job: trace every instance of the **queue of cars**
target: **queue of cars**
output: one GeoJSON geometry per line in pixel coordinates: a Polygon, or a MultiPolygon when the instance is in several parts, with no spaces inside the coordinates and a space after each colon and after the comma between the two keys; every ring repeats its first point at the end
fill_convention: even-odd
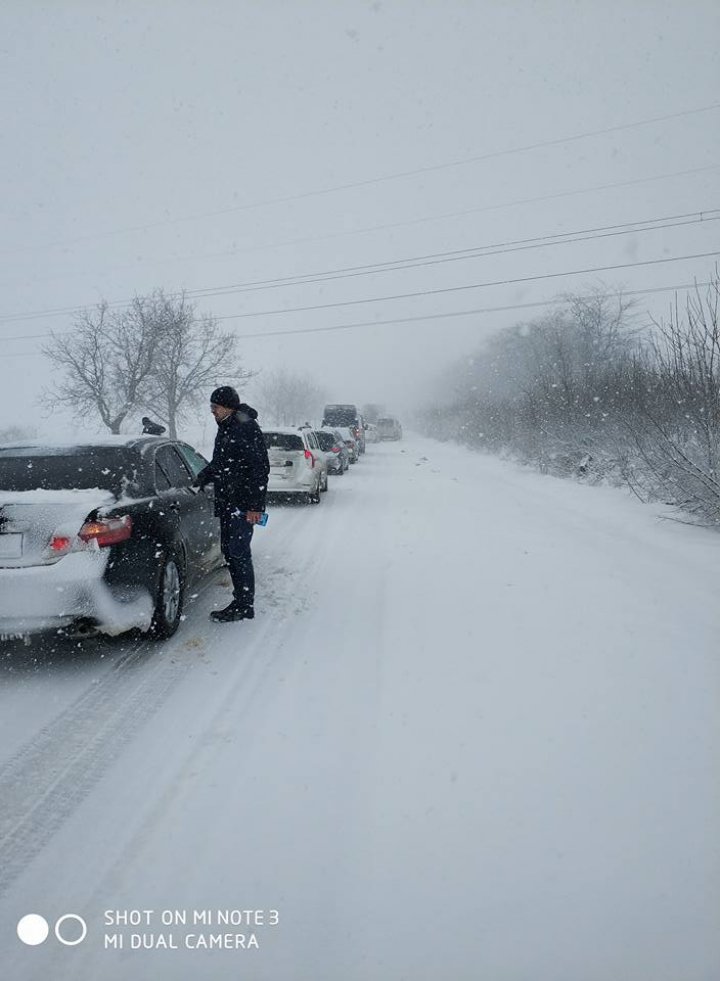
{"type": "Polygon", "coordinates": [[[298,428],[286,427],[263,430],[270,463],[270,473],[268,483],[268,493],[292,496],[310,504],[320,504],[320,495],[328,489],[328,474],[343,475],[360,457],[359,445],[348,428],[323,427],[316,430],[307,424],[298,428]]]}
{"type": "MultiPolygon", "coordinates": [[[[85,637],[100,633],[111,635],[138,628],[158,638],[170,637],[180,625],[187,588],[222,562],[212,483],[201,490],[192,483],[208,461],[190,445],[180,440],[153,435],[105,437],[88,441],[17,443],[0,447],[0,640],[51,631],[70,637],[85,637]]],[[[365,450],[364,424],[361,418],[353,426],[285,427],[263,430],[270,463],[268,492],[317,504],[328,487],[329,474],[344,475],[365,450]]]]}

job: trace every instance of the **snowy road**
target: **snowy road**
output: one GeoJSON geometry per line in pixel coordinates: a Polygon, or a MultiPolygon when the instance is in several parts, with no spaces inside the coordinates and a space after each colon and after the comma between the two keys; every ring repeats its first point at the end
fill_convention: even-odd
{"type": "Polygon", "coordinates": [[[180,634],[161,647],[123,640],[60,652],[36,663],[14,648],[0,667],[0,943],[5,981],[399,981],[681,981],[714,981],[720,967],[718,829],[718,671],[717,534],[667,522],[623,493],[557,481],[449,446],[415,438],[372,447],[350,474],[333,480],[320,508],[273,508],[270,525],[254,535],[259,615],[253,623],[211,624],[207,613],[227,599],[226,575],[219,572],[191,599],[180,634]],[[42,914],[51,924],[48,942],[34,947],[19,943],[14,927],[24,913],[42,914]],[[59,944],[52,926],[66,912],[85,918],[89,935],[76,947],[59,944]],[[257,937],[259,949],[191,949],[197,934],[257,937]],[[218,910],[263,910],[261,925],[216,926],[218,910]],[[105,911],[153,910],[142,926],[106,926],[105,911]],[[186,924],[162,925],[162,910],[186,915],[186,924]],[[132,950],[132,934],[168,947],[132,950]],[[209,911],[209,925],[191,925],[194,911],[209,911]],[[123,948],[105,948],[104,936],[122,935],[123,948]]]}

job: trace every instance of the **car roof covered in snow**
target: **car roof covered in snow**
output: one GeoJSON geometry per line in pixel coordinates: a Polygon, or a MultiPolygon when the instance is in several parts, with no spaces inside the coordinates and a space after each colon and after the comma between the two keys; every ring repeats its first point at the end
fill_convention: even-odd
{"type": "Polygon", "coordinates": [[[304,432],[312,431],[310,427],[275,426],[271,427],[263,427],[262,432],[265,434],[271,434],[275,433],[282,434],[289,434],[298,435],[304,432]]]}
{"type": "Polygon", "coordinates": [[[0,453],[14,451],[19,455],[26,455],[41,454],[50,456],[55,455],[62,456],[71,454],[73,450],[85,450],[91,448],[106,448],[119,447],[134,448],[156,443],[164,437],[144,435],[106,435],[93,438],[81,439],[36,439],[17,441],[0,444],[0,453]]]}

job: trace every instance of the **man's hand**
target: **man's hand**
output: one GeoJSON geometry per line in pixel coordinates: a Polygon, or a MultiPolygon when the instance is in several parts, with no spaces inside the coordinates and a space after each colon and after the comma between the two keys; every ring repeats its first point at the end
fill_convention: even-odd
{"type": "Polygon", "coordinates": [[[262,516],[262,512],[258,511],[246,511],[245,515],[248,522],[252,524],[257,524],[261,520],[262,516]]]}

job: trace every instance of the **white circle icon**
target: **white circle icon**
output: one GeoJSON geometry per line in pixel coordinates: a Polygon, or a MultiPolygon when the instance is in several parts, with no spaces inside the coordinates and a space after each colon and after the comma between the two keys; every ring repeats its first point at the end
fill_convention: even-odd
{"type": "Polygon", "coordinates": [[[47,939],[49,932],[49,926],[47,921],[41,916],[37,914],[27,914],[20,919],[17,925],[17,934],[19,938],[24,944],[33,946],[41,944],[47,939]]]}
{"type": "Polygon", "coordinates": [[[58,940],[63,944],[69,946],[74,946],[80,944],[85,938],[87,934],[87,925],[84,919],[80,916],[76,914],[70,913],[62,916],[58,919],[55,925],[55,934],[58,940]],[[61,925],[68,920],[74,921],[80,925],[80,935],[74,939],[67,939],[62,936],[60,930],[61,925]]]}

